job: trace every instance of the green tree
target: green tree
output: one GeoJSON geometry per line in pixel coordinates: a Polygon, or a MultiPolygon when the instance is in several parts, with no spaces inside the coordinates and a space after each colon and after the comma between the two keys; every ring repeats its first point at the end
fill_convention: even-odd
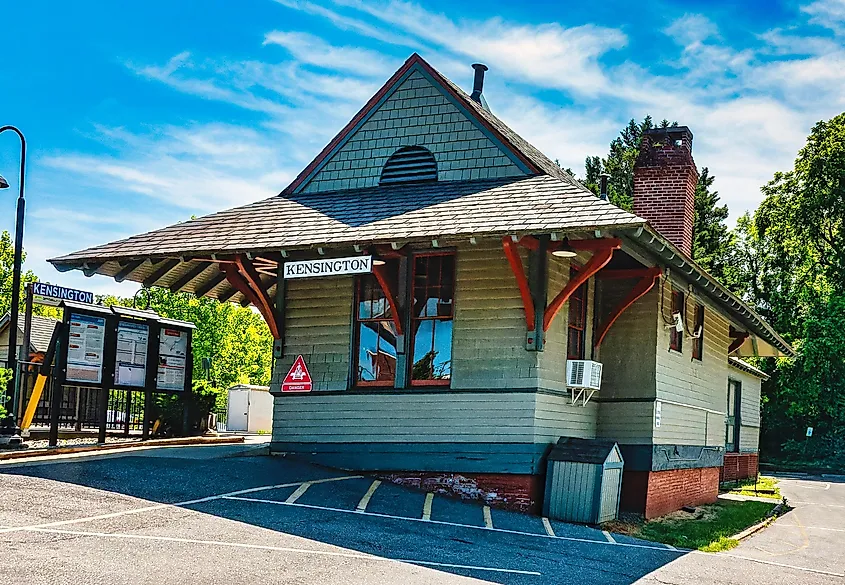
{"type": "Polygon", "coordinates": [[[696,186],[695,201],[695,211],[693,233],[693,259],[711,274],[719,280],[723,280],[725,276],[726,262],[733,239],[726,223],[729,213],[727,205],[718,205],[720,200],[718,192],[711,188],[716,178],[711,175],[708,167],[703,167],[696,186]]]}
{"type": "MultiPolygon", "coordinates": [[[[11,304],[13,277],[14,255],[14,248],[11,237],[8,231],[3,231],[0,235],[0,315],[3,315],[10,311],[11,304]]],[[[34,273],[30,271],[26,271],[21,273],[21,286],[19,311],[24,311],[24,284],[38,280],[34,273]]],[[[24,261],[27,256],[23,252],[22,256],[24,261]]]]}

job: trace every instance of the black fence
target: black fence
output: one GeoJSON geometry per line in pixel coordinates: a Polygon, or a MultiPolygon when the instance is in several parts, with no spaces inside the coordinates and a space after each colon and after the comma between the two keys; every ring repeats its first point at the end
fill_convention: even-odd
{"type": "MultiPolygon", "coordinates": [[[[98,388],[63,386],[59,415],[59,428],[79,431],[99,428],[99,412],[102,393],[98,388]]],[[[132,431],[142,431],[145,395],[143,391],[113,390],[108,393],[107,421],[106,428],[111,431],[122,431],[127,435],[132,431]]],[[[31,427],[50,427],[53,385],[52,376],[48,376],[46,383],[36,408],[31,427]]],[[[20,365],[23,392],[18,407],[18,412],[23,413],[29,404],[34,388],[40,364],[25,362],[20,365]]]]}

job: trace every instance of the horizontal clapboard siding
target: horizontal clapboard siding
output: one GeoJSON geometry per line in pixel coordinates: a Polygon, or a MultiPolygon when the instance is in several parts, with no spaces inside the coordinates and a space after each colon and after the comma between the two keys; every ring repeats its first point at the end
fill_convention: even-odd
{"type": "Polygon", "coordinates": [[[756,427],[744,426],[740,426],[740,433],[739,448],[741,452],[751,452],[756,453],[759,449],[759,437],[760,429],[756,427]]]}
{"type": "MultiPolygon", "coordinates": [[[[729,323],[709,305],[705,304],[703,360],[692,360],[693,339],[684,335],[682,352],[669,351],[670,333],[660,316],[657,325],[657,354],[656,387],[657,398],[723,413],[726,407],[728,368],[729,323]]],[[[703,445],[716,446],[724,444],[724,414],[708,413],[702,410],[664,404],[661,428],[654,431],[655,444],[703,445]]],[[[668,320],[671,315],[671,283],[663,279],[663,316],[668,320]]],[[[691,325],[697,298],[687,298],[687,320],[691,325]]]]}
{"type": "Polygon", "coordinates": [[[599,404],[598,415],[597,436],[601,438],[610,439],[622,444],[651,444],[652,440],[654,407],[653,402],[604,402],[599,404]]]}
{"type": "Polygon", "coordinates": [[[759,448],[759,436],[761,420],[760,415],[761,385],[762,381],[757,377],[732,367],[728,369],[730,378],[741,382],[740,414],[739,418],[740,424],[740,433],[739,448],[741,452],[757,452],[759,448]]]}
{"type": "Polygon", "coordinates": [[[537,394],[536,402],[534,438],[535,442],[543,442],[556,443],[559,438],[563,436],[586,438],[595,438],[598,408],[598,403],[590,402],[585,406],[571,405],[569,396],[563,395],[537,394]]]}
{"type": "Polygon", "coordinates": [[[321,396],[317,393],[293,397],[276,397],[274,409],[273,440],[283,442],[455,442],[534,443],[535,394],[529,393],[443,393],[417,394],[409,393],[366,395],[335,395],[321,396]]]}

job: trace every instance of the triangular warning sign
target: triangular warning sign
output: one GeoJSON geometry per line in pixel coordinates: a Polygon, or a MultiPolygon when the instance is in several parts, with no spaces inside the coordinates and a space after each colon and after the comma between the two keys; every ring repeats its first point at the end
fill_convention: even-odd
{"type": "Polygon", "coordinates": [[[303,356],[299,354],[282,383],[282,392],[310,392],[312,389],[312,379],[305,363],[303,356]]]}

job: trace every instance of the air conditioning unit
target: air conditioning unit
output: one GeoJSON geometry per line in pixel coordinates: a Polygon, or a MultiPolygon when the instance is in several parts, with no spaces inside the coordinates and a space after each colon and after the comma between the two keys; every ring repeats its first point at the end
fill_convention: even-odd
{"type": "Polygon", "coordinates": [[[579,388],[584,389],[599,390],[601,386],[602,367],[601,363],[589,360],[568,360],[566,369],[567,385],[570,388],[579,388]]]}

